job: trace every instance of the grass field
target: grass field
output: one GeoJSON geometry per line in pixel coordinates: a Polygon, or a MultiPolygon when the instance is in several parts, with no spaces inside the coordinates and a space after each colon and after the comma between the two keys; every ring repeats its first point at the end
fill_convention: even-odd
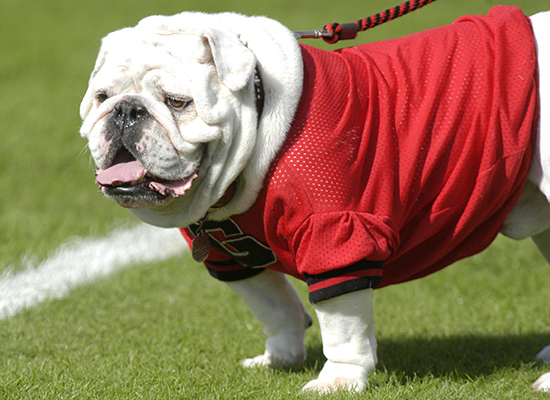
{"type": "MultiPolygon", "coordinates": [[[[265,399],[310,398],[299,393],[299,388],[318,373],[324,362],[319,331],[316,323],[307,334],[308,360],[302,367],[289,370],[242,370],[237,361],[264,351],[261,328],[229,290],[209,277],[204,269],[185,256],[160,262],[135,265],[98,282],[75,289],[65,298],[49,301],[0,322],[0,399],[265,399]]],[[[92,2],[11,0],[0,0],[0,174],[4,189],[0,193],[0,274],[7,269],[15,273],[52,255],[57,247],[74,237],[100,237],[118,227],[138,224],[130,214],[100,196],[93,182],[93,166],[79,133],[78,109],[102,36],[117,28],[133,25],[147,14],[170,14],[185,10],[218,11],[227,10],[272,16],[295,30],[316,29],[331,21],[348,22],[397,4],[398,0],[330,2],[274,0],[267,2],[245,0],[211,1],[147,1],[97,0],[92,2]]],[[[378,290],[375,301],[380,362],[366,394],[337,394],[326,398],[419,399],[542,399],[550,396],[532,392],[529,385],[550,367],[534,362],[534,355],[550,341],[548,322],[550,316],[549,269],[530,241],[514,242],[501,237],[488,251],[420,281],[378,290]]],[[[485,13],[497,0],[441,0],[413,14],[361,35],[357,43],[393,37],[448,23],[464,13],[485,13]]],[[[522,6],[527,14],[550,8],[549,0],[499,1],[522,6]]],[[[305,286],[296,281],[297,288],[307,302],[305,286]]]]}

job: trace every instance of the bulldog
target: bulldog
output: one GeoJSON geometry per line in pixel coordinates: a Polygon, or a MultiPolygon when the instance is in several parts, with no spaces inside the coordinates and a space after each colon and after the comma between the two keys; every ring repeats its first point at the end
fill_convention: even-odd
{"type": "MultiPolygon", "coordinates": [[[[326,361],[318,377],[303,388],[321,393],[339,390],[363,390],[377,359],[372,302],[374,289],[419,278],[485,249],[500,232],[518,240],[531,236],[547,260],[550,253],[550,12],[526,17],[518,7],[497,6],[486,16],[464,16],[450,25],[399,38],[329,52],[298,43],[295,34],[273,19],[228,13],[210,15],[198,13],[148,17],[135,26],[105,36],[80,109],[83,124],[80,131],[97,166],[96,182],[102,192],[145,222],[158,226],[180,228],[196,259],[204,262],[210,273],[237,293],[265,328],[265,353],[241,362],[245,367],[294,365],[305,361],[304,335],[312,321],[284,274],[292,275],[306,282],[320,325],[326,361]]],[[[537,390],[550,390],[550,377],[545,375],[534,385],[537,390]]],[[[545,348],[538,357],[550,361],[550,348],[545,348]]]]}

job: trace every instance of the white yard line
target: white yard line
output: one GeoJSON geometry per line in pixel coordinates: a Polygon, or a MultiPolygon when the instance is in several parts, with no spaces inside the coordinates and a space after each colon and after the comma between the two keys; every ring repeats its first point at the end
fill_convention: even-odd
{"type": "Polygon", "coordinates": [[[184,252],[188,247],[177,229],[164,229],[142,224],[133,228],[115,231],[103,238],[82,238],[73,240],[57,249],[53,255],[38,265],[27,265],[25,270],[15,273],[5,273],[0,278],[0,320],[14,315],[22,310],[36,305],[48,299],[65,297],[73,288],[95,281],[132,265],[167,259],[184,252]]]}

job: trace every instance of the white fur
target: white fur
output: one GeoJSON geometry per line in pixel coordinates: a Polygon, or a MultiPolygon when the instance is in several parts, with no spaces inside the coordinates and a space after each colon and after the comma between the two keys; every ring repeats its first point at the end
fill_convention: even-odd
{"type": "Polygon", "coordinates": [[[305,331],[311,325],[311,317],[307,313],[294,289],[282,273],[268,270],[246,280],[226,283],[242,299],[257,319],[264,324],[264,332],[267,336],[264,354],[250,359],[243,360],[242,364],[246,367],[265,366],[288,366],[300,364],[306,357],[306,350],[304,344],[305,331]]]}
{"type": "Polygon", "coordinates": [[[309,382],[304,388],[305,390],[325,393],[343,389],[359,391],[363,390],[367,382],[367,377],[374,369],[377,362],[375,330],[374,328],[373,289],[367,289],[346,294],[317,304],[316,311],[320,325],[323,343],[323,349],[327,360],[317,379],[309,382]]]}
{"type": "Polygon", "coordinates": [[[537,391],[546,392],[550,392],[550,372],[544,374],[532,384],[533,388],[537,391]]]}
{"type": "Polygon", "coordinates": [[[514,239],[519,240],[536,235],[550,228],[550,98],[550,12],[541,12],[531,17],[535,36],[539,68],[540,100],[540,110],[538,134],[532,163],[527,182],[523,192],[516,205],[507,217],[503,227],[502,233],[514,239]]]}
{"type": "Polygon", "coordinates": [[[550,202],[550,117],[549,113],[550,109],[550,11],[536,14],[531,17],[536,41],[538,55],[539,71],[540,93],[540,108],[541,106],[539,129],[539,135],[537,143],[537,147],[530,176],[533,181],[550,202]]]}

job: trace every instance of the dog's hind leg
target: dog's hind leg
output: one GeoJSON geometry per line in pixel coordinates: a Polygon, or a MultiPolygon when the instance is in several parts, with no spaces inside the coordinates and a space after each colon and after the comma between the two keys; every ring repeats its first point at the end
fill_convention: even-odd
{"type": "MultiPolygon", "coordinates": [[[[537,235],[532,238],[535,243],[549,264],[550,264],[550,229],[537,235]]],[[[544,391],[546,392],[550,391],[550,373],[545,373],[533,384],[533,388],[538,391],[544,391]]],[[[550,364],[550,346],[546,346],[537,354],[536,359],[543,361],[550,364]]]]}
{"type": "Polygon", "coordinates": [[[310,326],[312,321],[311,317],[306,311],[294,288],[282,273],[266,270],[259,274],[247,279],[226,283],[245,303],[253,314],[264,326],[263,332],[268,336],[265,343],[265,353],[242,361],[242,366],[249,367],[265,366],[272,367],[285,367],[302,363],[306,357],[306,351],[304,343],[305,331],[310,326]]]}
{"type": "MultiPolygon", "coordinates": [[[[539,250],[543,255],[548,263],[550,264],[550,229],[532,237],[533,241],[537,246],[539,250]]],[[[550,346],[547,346],[541,351],[537,354],[536,359],[544,361],[550,364],[550,346]]],[[[547,375],[546,390],[550,392],[550,375],[547,375]]],[[[540,387],[542,377],[537,381],[540,387]]]]}

